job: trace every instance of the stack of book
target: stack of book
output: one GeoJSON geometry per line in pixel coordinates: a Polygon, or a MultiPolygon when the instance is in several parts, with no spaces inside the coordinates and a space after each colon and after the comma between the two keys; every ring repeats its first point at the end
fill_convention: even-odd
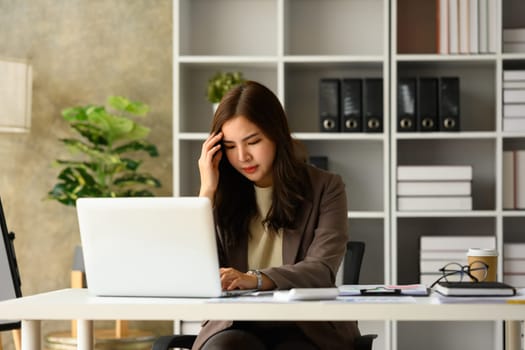
{"type": "Polygon", "coordinates": [[[516,287],[525,287],[525,243],[505,243],[503,246],[503,281],[507,283],[516,287]]]}
{"type": "Polygon", "coordinates": [[[493,281],[495,282],[479,282],[475,283],[471,282],[440,282],[435,287],[435,291],[445,296],[473,296],[477,297],[488,296],[512,296],[516,295],[516,290],[514,286],[505,283],[493,281]]]}
{"type": "Polygon", "coordinates": [[[467,264],[467,253],[469,249],[474,247],[481,248],[489,248],[494,249],[496,245],[496,241],[495,236],[431,236],[420,236],[420,283],[429,286],[435,281],[443,275],[439,269],[452,262],[457,263],[463,266],[467,264]]]}
{"type": "Polygon", "coordinates": [[[508,150],[503,152],[503,209],[525,209],[525,150],[508,150]]]}
{"type": "Polygon", "coordinates": [[[503,28],[503,53],[525,53],[525,28],[503,28]]]}
{"type": "Polygon", "coordinates": [[[437,43],[437,52],[441,54],[463,54],[496,53],[496,46],[497,2],[492,0],[437,0],[437,19],[436,23],[437,43]]]}
{"type": "Polygon", "coordinates": [[[525,70],[504,70],[503,75],[503,131],[514,132],[525,131],[525,70]]]}
{"type": "Polygon", "coordinates": [[[398,166],[397,171],[397,205],[399,211],[417,211],[440,210],[472,210],[471,182],[472,180],[472,166],[468,165],[460,166],[398,166]]]}

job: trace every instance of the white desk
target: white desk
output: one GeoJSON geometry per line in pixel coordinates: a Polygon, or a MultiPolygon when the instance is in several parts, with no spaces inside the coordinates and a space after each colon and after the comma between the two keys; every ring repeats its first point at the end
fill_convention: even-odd
{"type": "Polygon", "coordinates": [[[92,349],[93,343],[93,320],[112,320],[116,319],[137,320],[171,320],[175,319],[194,320],[210,319],[217,320],[225,319],[246,320],[304,320],[308,321],[321,320],[385,320],[412,321],[416,320],[437,321],[450,320],[461,321],[474,320],[478,321],[507,320],[519,321],[525,319],[525,304],[475,304],[471,303],[459,304],[434,304],[429,297],[417,297],[415,303],[362,303],[333,301],[293,302],[289,303],[244,301],[240,300],[234,302],[230,299],[224,302],[205,299],[93,297],[89,295],[86,289],[66,289],[0,302],[0,319],[22,319],[22,350],[39,350],[41,346],[40,320],[78,320],[78,348],[82,350],[92,349]]]}

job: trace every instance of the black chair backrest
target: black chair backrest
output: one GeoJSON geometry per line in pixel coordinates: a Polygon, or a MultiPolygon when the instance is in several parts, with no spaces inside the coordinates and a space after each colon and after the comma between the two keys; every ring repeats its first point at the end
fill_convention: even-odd
{"type": "Polygon", "coordinates": [[[359,280],[361,267],[365,249],[365,243],[360,241],[347,241],[347,251],[344,259],[343,272],[343,284],[359,284],[359,280]]]}

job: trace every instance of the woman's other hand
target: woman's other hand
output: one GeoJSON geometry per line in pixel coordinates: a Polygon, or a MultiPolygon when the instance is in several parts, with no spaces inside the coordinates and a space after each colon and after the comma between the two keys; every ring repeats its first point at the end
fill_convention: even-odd
{"type": "Polygon", "coordinates": [[[219,163],[222,158],[221,144],[220,142],[223,136],[222,131],[214,135],[210,135],[203,143],[200,157],[198,163],[201,183],[199,195],[201,197],[208,197],[213,202],[214,195],[218,185],[219,177],[219,163]]]}

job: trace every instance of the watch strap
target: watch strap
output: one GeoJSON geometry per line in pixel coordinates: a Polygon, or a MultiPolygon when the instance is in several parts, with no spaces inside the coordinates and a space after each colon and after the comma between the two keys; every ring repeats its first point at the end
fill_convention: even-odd
{"type": "Polygon", "coordinates": [[[257,284],[256,289],[261,291],[263,282],[262,276],[262,272],[261,274],[260,270],[254,269],[255,270],[250,270],[249,269],[248,274],[255,275],[257,280],[257,284]]]}

